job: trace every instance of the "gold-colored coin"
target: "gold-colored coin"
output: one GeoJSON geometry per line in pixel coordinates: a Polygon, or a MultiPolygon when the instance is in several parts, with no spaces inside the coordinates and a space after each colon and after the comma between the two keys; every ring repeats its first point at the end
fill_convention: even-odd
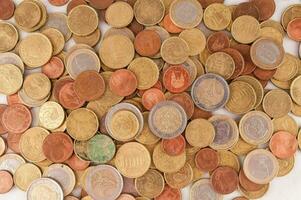
{"type": "Polygon", "coordinates": [[[150,169],[142,176],[135,179],[135,187],[139,195],[149,198],[154,198],[160,194],[162,193],[165,184],[164,179],[160,172],[156,171],[158,170],[150,169]]]}
{"type": "Polygon", "coordinates": [[[190,57],[190,58],[194,63],[197,69],[197,77],[201,76],[201,75],[205,74],[205,71],[203,65],[200,60],[199,60],[197,56],[193,56],[195,57],[190,57]]]}
{"type": "Polygon", "coordinates": [[[61,106],[61,105],[53,101],[48,101],[42,105],[39,111],[39,118],[41,125],[45,128],[49,130],[53,130],[60,127],[63,123],[65,119],[65,114],[64,110],[61,106]]]}
{"type": "MultiPolygon", "coordinates": [[[[41,15],[38,23],[34,26],[30,28],[28,27],[23,26],[22,29],[23,30],[27,32],[31,32],[35,31],[39,29],[45,24],[48,19],[48,14],[45,6],[41,1],[37,0],[31,0],[29,1],[37,5],[39,8],[41,12],[41,15]]],[[[29,15],[31,14],[29,13],[28,12],[33,12],[30,10],[26,10],[29,11],[24,15],[26,15],[27,18],[28,16],[29,15]]],[[[37,20],[37,17],[35,16],[36,19],[34,20],[37,20]]]]}
{"type": "Polygon", "coordinates": [[[191,183],[193,179],[193,172],[192,168],[189,163],[186,162],[185,164],[179,171],[171,173],[164,173],[164,177],[168,185],[173,188],[181,189],[185,187],[191,183]]]}
{"type": "MultiPolygon", "coordinates": [[[[161,142],[157,142],[157,143],[150,145],[145,145],[145,146],[148,150],[150,152],[151,158],[153,154],[153,152],[154,150],[157,145],[158,144],[161,142]]],[[[151,163],[150,169],[157,169],[154,164],[153,160],[152,158],[151,163]]]]}
{"type": "Polygon", "coordinates": [[[5,141],[1,136],[0,138],[0,156],[1,156],[5,153],[7,149],[7,145],[5,141]]]}
{"type": "Polygon", "coordinates": [[[189,163],[193,171],[193,180],[191,181],[195,182],[195,181],[200,179],[203,175],[203,172],[202,172],[196,167],[195,158],[196,153],[201,149],[197,147],[189,147],[189,145],[186,149],[187,163],[189,163]]]}
{"type": "Polygon", "coordinates": [[[246,142],[240,138],[239,138],[236,144],[232,147],[231,147],[230,151],[234,153],[239,156],[244,155],[246,155],[253,150],[257,148],[257,146],[255,145],[250,144],[246,142]]]}
{"type": "Polygon", "coordinates": [[[146,147],[139,143],[135,142],[130,142],[121,146],[118,150],[115,157],[115,163],[116,167],[120,173],[126,177],[131,178],[137,178],[143,176],[148,170],[150,166],[151,162],[151,157],[149,152],[146,148],[146,147]]]}
{"type": "Polygon", "coordinates": [[[295,162],[295,158],[293,155],[292,157],[284,160],[280,159],[277,159],[279,164],[279,169],[278,174],[277,176],[279,177],[284,176],[291,172],[294,166],[295,162]]]}
{"type": "Polygon", "coordinates": [[[293,102],[292,107],[292,113],[297,116],[301,116],[301,106],[293,102]]]}
{"type": "Polygon", "coordinates": [[[199,58],[200,62],[204,65],[206,64],[207,60],[211,54],[207,48],[205,48],[201,53],[200,55],[199,53],[199,58]]]}
{"type": "Polygon", "coordinates": [[[135,200],[152,200],[146,197],[136,197],[135,200]]]}
{"type": "Polygon", "coordinates": [[[91,196],[84,196],[86,197],[81,198],[81,200],[93,200],[91,196]]]}
{"type": "Polygon", "coordinates": [[[292,102],[291,97],[284,91],[279,89],[275,89],[270,91],[265,95],[265,96],[263,100],[263,108],[264,110],[270,117],[275,118],[279,118],[284,116],[288,114],[291,110],[292,106],[292,102]]]}
{"type": "Polygon", "coordinates": [[[19,53],[21,58],[26,65],[30,68],[35,68],[40,67],[47,63],[50,59],[52,55],[53,51],[52,45],[49,39],[44,35],[40,33],[33,33],[21,41],[19,49],[19,53]]]}
{"type": "Polygon", "coordinates": [[[98,28],[99,20],[97,12],[91,7],[86,5],[80,5],[72,9],[68,15],[67,22],[67,24],[71,32],[77,35],[82,36],[86,36],[91,34],[98,28]]]}
{"type": "Polygon", "coordinates": [[[23,81],[23,77],[22,73],[18,67],[14,65],[10,64],[2,64],[4,65],[0,65],[0,93],[2,93],[6,95],[10,95],[15,93],[21,88],[23,81]]]}
{"type": "Polygon", "coordinates": [[[128,3],[121,1],[119,1],[112,4],[106,9],[105,16],[106,22],[111,26],[116,28],[120,28],[128,26],[132,21],[134,16],[133,8],[128,3]]]}
{"type": "Polygon", "coordinates": [[[143,113],[142,113],[144,121],[143,128],[140,134],[135,137],[135,140],[142,144],[149,145],[156,144],[160,139],[160,138],[153,134],[150,129],[148,124],[148,120],[149,112],[145,112],[143,113]]]}
{"type": "Polygon", "coordinates": [[[242,114],[246,113],[254,108],[256,101],[257,98],[256,93],[253,87],[249,84],[243,81],[234,81],[236,82],[232,82],[229,86],[230,90],[230,96],[228,101],[225,106],[226,109],[231,112],[237,114],[242,114]]]}
{"type": "Polygon", "coordinates": [[[301,105],[301,75],[297,77],[296,77],[292,83],[291,82],[290,90],[290,94],[295,103],[299,105],[300,107],[301,105]]]}
{"type": "Polygon", "coordinates": [[[125,27],[121,28],[114,28],[112,27],[110,28],[104,33],[103,40],[111,36],[116,35],[121,35],[125,36],[131,40],[133,43],[135,39],[135,36],[133,32],[128,28],[125,27]]]}
{"type": "Polygon", "coordinates": [[[19,37],[19,35],[17,29],[11,24],[7,22],[1,21],[0,24],[0,53],[2,52],[6,52],[12,50],[16,45],[18,41],[19,37]]]}
{"type": "Polygon", "coordinates": [[[99,55],[102,62],[108,67],[114,69],[118,69],[122,68],[126,66],[131,62],[134,57],[135,53],[134,46],[132,42],[128,37],[121,35],[114,35],[107,38],[102,41],[102,44],[99,50],[99,55]]]}
{"type": "Polygon", "coordinates": [[[270,79],[273,84],[277,87],[281,89],[288,90],[290,89],[290,86],[292,82],[292,80],[286,81],[281,81],[274,79],[276,78],[272,78],[270,79]]]}
{"type": "Polygon", "coordinates": [[[232,35],[235,40],[241,43],[246,44],[252,43],[254,41],[259,37],[260,33],[260,25],[258,21],[253,17],[248,15],[244,15],[235,19],[235,20],[232,25],[231,32],[232,35]]]}
{"type": "Polygon", "coordinates": [[[44,99],[39,100],[35,100],[31,98],[25,93],[24,89],[22,89],[18,91],[18,96],[20,99],[20,100],[23,104],[28,106],[29,107],[38,107],[40,106],[48,100],[50,96],[50,92],[44,99]]]}
{"type": "Polygon", "coordinates": [[[282,62],[277,69],[275,74],[274,74],[273,78],[279,81],[287,81],[291,80],[297,75],[299,68],[300,62],[298,58],[288,53],[285,53],[284,58],[282,62]]]}
{"type": "Polygon", "coordinates": [[[190,56],[194,56],[199,54],[205,49],[206,45],[206,38],[202,31],[198,29],[194,28],[195,29],[189,29],[185,30],[180,33],[179,37],[186,41],[186,42],[188,45],[190,50],[189,53],[190,56]]]}
{"type": "Polygon", "coordinates": [[[21,153],[25,159],[31,162],[40,162],[46,159],[45,155],[44,155],[42,147],[43,143],[44,140],[49,133],[47,130],[40,127],[34,127],[29,129],[24,133],[22,134],[19,145],[21,153]]]}
{"type": "Polygon", "coordinates": [[[32,73],[34,74],[30,74],[26,77],[25,78],[23,86],[24,92],[25,92],[27,96],[34,100],[41,100],[49,96],[51,89],[51,83],[49,79],[45,74],[41,73],[32,73]]]}
{"type": "Polygon", "coordinates": [[[44,29],[41,33],[48,37],[48,38],[52,44],[53,50],[53,55],[57,55],[58,54],[63,50],[65,43],[64,35],[58,30],[54,28],[46,28],[48,29],[44,29]]]}
{"type": "Polygon", "coordinates": [[[194,147],[198,147],[203,148],[210,145],[213,141],[215,136],[215,131],[214,127],[208,120],[200,118],[199,118],[191,121],[187,126],[185,132],[185,136],[187,141],[190,145],[194,147]]]}
{"type": "Polygon", "coordinates": [[[88,109],[84,108],[78,108],[80,109],[73,110],[69,115],[67,118],[66,125],[66,129],[70,136],[75,139],[80,141],[84,141],[89,139],[94,136],[98,129],[99,123],[98,119],[95,113],[92,111],[88,109]]]}
{"type": "Polygon", "coordinates": [[[134,73],[138,81],[138,83],[137,88],[141,90],[145,90],[150,88],[156,84],[159,78],[159,70],[155,62],[152,60],[146,57],[138,57],[133,60],[128,67],[128,69],[134,73]]]}
{"type": "Polygon", "coordinates": [[[258,199],[264,196],[267,192],[269,188],[269,184],[265,184],[260,190],[256,191],[248,191],[243,188],[239,185],[239,189],[238,189],[241,194],[245,197],[249,199],[258,199]]]}
{"type": "Polygon", "coordinates": [[[272,27],[262,27],[264,28],[260,28],[259,35],[259,37],[267,37],[272,39],[276,41],[281,44],[283,43],[283,37],[284,37],[281,32],[278,32],[280,31],[272,27]]]}
{"type": "Polygon", "coordinates": [[[251,85],[254,90],[256,94],[256,102],[254,106],[255,107],[259,106],[261,103],[263,99],[264,94],[264,90],[261,83],[257,79],[253,77],[248,75],[243,75],[245,76],[240,76],[234,80],[237,81],[242,81],[247,83],[251,85]]]}
{"type": "Polygon", "coordinates": [[[101,32],[100,29],[96,29],[92,34],[85,36],[78,36],[74,34],[73,37],[74,41],[78,44],[84,44],[88,45],[92,47],[96,45],[99,41],[101,36],[101,32]]]}
{"type": "Polygon", "coordinates": [[[33,28],[35,26],[40,22],[42,14],[41,10],[38,4],[34,1],[27,0],[22,2],[18,5],[16,7],[14,14],[14,16],[16,23],[21,30],[24,28],[27,29],[33,28]]]}
{"type": "Polygon", "coordinates": [[[272,120],[273,124],[274,131],[272,132],[285,131],[286,131],[292,134],[297,136],[299,127],[298,126],[297,122],[289,115],[285,115],[285,116],[280,118],[276,118],[272,120]]]}
{"type": "Polygon", "coordinates": [[[29,188],[30,184],[35,180],[41,178],[42,175],[40,169],[35,165],[30,163],[26,163],[24,164],[23,164],[19,167],[17,169],[14,175],[14,182],[17,187],[22,190],[25,191],[29,188]]]}
{"type": "Polygon", "coordinates": [[[232,15],[231,12],[230,8],[220,3],[213,3],[206,8],[204,12],[204,22],[206,26],[207,27],[212,30],[217,31],[223,30],[226,29],[231,22],[232,15]]]}
{"type": "Polygon", "coordinates": [[[281,19],[281,23],[284,29],[286,30],[289,23],[291,21],[296,18],[297,18],[301,17],[301,4],[294,4],[292,5],[287,7],[283,13],[282,14],[281,19]]]}
{"type": "Polygon", "coordinates": [[[240,164],[238,156],[231,152],[232,151],[222,150],[218,150],[217,153],[218,151],[219,162],[219,166],[226,166],[230,167],[234,169],[238,172],[239,172],[240,168],[240,164]]]}
{"type": "Polygon", "coordinates": [[[222,52],[217,52],[212,54],[207,58],[205,66],[205,69],[207,73],[214,73],[219,75],[226,79],[229,79],[232,75],[234,73],[235,67],[235,63],[233,59],[229,54],[222,52]]]}
{"type": "Polygon", "coordinates": [[[153,154],[153,161],[155,165],[156,168],[162,172],[169,173],[177,172],[178,171],[185,165],[186,159],[186,153],[185,151],[179,155],[175,156],[171,156],[165,153],[162,147],[161,143],[159,143],[155,148],[153,154]]]}
{"type": "Polygon", "coordinates": [[[272,27],[277,30],[281,33],[283,37],[287,34],[286,33],[283,28],[281,24],[278,21],[272,20],[271,19],[266,21],[261,22],[260,26],[262,27],[260,28],[268,27],[272,27]]]}
{"type": "Polygon", "coordinates": [[[154,25],[158,23],[163,19],[165,12],[165,7],[162,1],[163,0],[137,0],[134,5],[134,14],[137,21],[141,24],[146,26],[150,26],[154,25]]]}
{"type": "Polygon", "coordinates": [[[186,61],[189,55],[190,50],[189,46],[185,40],[179,37],[174,36],[169,38],[164,41],[161,47],[161,55],[164,61],[170,64],[180,64],[186,61]]]}
{"type": "Polygon", "coordinates": [[[137,117],[133,112],[126,110],[120,110],[113,115],[109,123],[110,135],[115,139],[119,141],[127,141],[135,137],[137,134],[139,130],[139,121],[137,117]]]}

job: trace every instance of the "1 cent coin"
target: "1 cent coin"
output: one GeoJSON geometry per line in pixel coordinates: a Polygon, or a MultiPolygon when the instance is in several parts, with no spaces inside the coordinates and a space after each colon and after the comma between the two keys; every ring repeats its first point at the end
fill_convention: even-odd
{"type": "Polygon", "coordinates": [[[219,167],[212,173],[211,178],[212,186],[214,190],[220,194],[229,194],[236,190],[238,187],[239,182],[238,179],[238,175],[236,171],[233,168],[229,167],[219,167]]]}
{"type": "Polygon", "coordinates": [[[156,200],[181,200],[182,198],[181,191],[178,189],[171,188],[170,186],[166,185],[165,186],[163,192],[158,196],[153,199],[156,200]]]}
{"type": "Polygon", "coordinates": [[[187,69],[186,69],[181,65],[174,65],[172,66],[171,66],[164,72],[163,77],[163,84],[165,88],[169,91],[173,93],[179,93],[183,92],[190,86],[191,82],[190,78],[191,78],[187,69]]]}
{"type": "Polygon", "coordinates": [[[138,84],[138,81],[134,73],[129,70],[125,69],[122,69],[118,70],[113,73],[112,74],[109,81],[109,86],[111,91],[120,96],[128,96],[132,94],[136,89],[138,84]]]}
{"type": "Polygon", "coordinates": [[[208,172],[215,170],[218,166],[219,162],[218,152],[210,148],[205,148],[203,149],[202,149],[197,153],[195,157],[195,161],[197,168],[201,170],[201,171],[208,172]]]}
{"type": "Polygon", "coordinates": [[[161,45],[161,41],[160,36],[156,31],[152,30],[144,30],[140,32],[139,32],[135,38],[134,43],[135,48],[136,52],[142,56],[146,56],[150,57],[155,55],[159,52],[161,45]]]}
{"type": "Polygon", "coordinates": [[[0,173],[0,194],[2,194],[6,193],[10,191],[14,184],[12,175],[7,171],[1,170],[0,173]]]}
{"type": "Polygon", "coordinates": [[[269,143],[269,147],[272,153],[277,157],[281,159],[287,159],[294,156],[298,148],[298,142],[295,136],[288,132],[284,131],[277,131],[272,137],[269,143]]]}
{"type": "Polygon", "coordinates": [[[7,20],[13,16],[15,10],[15,6],[13,0],[4,0],[0,2],[0,19],[3,20],[7,20]]]}

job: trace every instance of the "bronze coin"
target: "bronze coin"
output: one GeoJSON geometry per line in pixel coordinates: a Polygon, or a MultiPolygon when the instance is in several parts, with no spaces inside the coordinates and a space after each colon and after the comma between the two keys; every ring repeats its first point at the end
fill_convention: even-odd
{"type": "Polygon", "coordinates": [[[69,0],[48,0],[49,3],[54,6],[62,6],[68,3],[69,0]]]}
{"type": "Polygon", "coordinates": [[[118,70],[113,73],[112,74],[109,81],[109,86],[111,91],[117,95],[122,96],[128,96],[134,93],[137,88],[138,82],[138,81],[134,73],[129,70],[125,69],[121,69],[119,70],[118,70]]]}
{"type": "Polygon", "coordinates": [[[296,152],[298,148],[298,142],[295,136],[295,135],[285,131],[279,131],[273,135],[269,143],[269,147],[272,153],[277,157],[281,159],[287,159],[293,157],[296,152]]]}
{"type": "Polygon", "coordinates": [[[244,44],[238,44],[231,47],[239,51],[243,57],[245,62],[244,69],[242,73],[242,75],[245,75],[250,74],[256,69],[256,65],[253,62],[250,55],[250,48],[252,48],[248,45],[244,44]]]}
{"type": "Polygon", "coordinates": [[[221,50],[225,48],[229,48],[230,46],[230,40],[227,34],[223,31],[218,31],[220,32],[215,32],[211,34],[210,35],[207,40],[207,48],[211,53],[216,52],[221,50]]]}
{"type": "Polygon", "coordinates": [[[1,172],[0,170],[0,194],[3,194],[9,192],[13,186],[13,184],[14,184],[12,175],[7,171],[2,170],[1,172]]]}
{"type": "Polygon", "coordinates": [[[222,194],[229,194],[235,191],[238,187],[238,182],[239,184],[237,172],[232,168],[230,167],[218,167],[213,173],[211,177],[211,182],[214,190],[219,193],[222,194]]]}
{"type": "Polygon", "coordinates": [[[300,29],[301,25],[301,18],[296,18],[289,22],[289,23],[287,27],[287,33],[289,37],[293,40],[298,41],[298,42],[301,41],[301,33],[300,29]]]}
{"type": "Polygon", "coordinates": [[[21,153],[19,145],[22,134],[8,133],[7,138],[6,137],[8,148],[10,149],[16,153],[20,153],[19,154],[21,153]]]}
{"type": "Polygon", "coordinates": [[[214,150],[210,148],[205,148],[203,149],[202,149],[196,154],[195,159],[195,163],[198,169],[199,169],[202,171],[209,172],[207,171],[212,171],[218,167],[219,161],[218,155],[217,151],[214,150]]]}
{"type": "Polygon", "coordinates": [[[56,133],[48,134],[43,143],[42,149],[43,147],[43,152],[47,159],[53,162],[60,163],[65,161],[71,157],[73,153],[73,143],[71,138],[66,134],[62,132],[58,132],[56,133]]]}
{"type": "Polygon", "coordinates": [[[244,70],[244,66],[245,64],[244,59],[240,52],[237,50],[233,48],[228,48],[221,50],[221,51],[226,53],[230,55],[233,59],[235,64],[235,68],[234,72],[230,78],[231,79],[233,79],[239,76],[244,70]]]}
{"type": "Polygon", "coordinates": [[[142,56],[152,56],[156,55],[159,51],[161,46],[161,40],[160,36],[156,31],[152,30],[144,30],[140,32],[139,32],[136,37],[134,42],[135,50],[138,51],[136,52],[142,56]]]}
{"type": "Polygon", "coordinates": [[[141,24],[134,18],[132,22],[128,25],[128,28],[136,35],[143,30],[144,30],[144,25],[141,24]]]}
{"type": "Polygon", "coordinates": [[[58,80],[54,82],[52,91],[53,95],[53,97],[57,100],[59,100],[59,95],[60,91],[64,85],[70,82],[73,82],[73,79],[71,77],[65,76],[67,77],[63,77],[58,80]]]}
{"type": "Polygon", "coordinates": [[[276,69],[272,70],[265,70],[257,67],[253,72],[254,76],[261,80],[265,80],[267,81],[271,79],[274,75],[276,73],[276,69]]]}
{"type": "Polygon", "coordinates": [[[178,189],[171,188],[171,187],[166,184],[162,193],[158,196],[153,199],[156,200],[181,200],[182,198],[181,191],[178,189]]]}
{"type": "Polygon", "coordinates": [[[59,57],[55,56],[51,58],[49,62],[42,66],[42,73],[44,73],[48,78],[52,79],[56,79],[58,78],[64,73],[65,67],[63,62],[59,57]]]}
{"type": "Polygon", "coordinates": [[[3,124],[1,118],[2,120],[2,116],[7,107],[8,106],[4,104],[0,104],[0,134],[3,134],[7,132],[7,131],[4,125],[3,124]]]}
{"type": "Polygon", "coordinates": [[[233,20],[234,20],[239,17],[243,15],[249,15],[259,20],[259,10],[255,4],[254,2],[243,2],[245,3],[241,3],[236,6],[232,15],[233,20]]]}
{"type": "Polygon", "coordinates": [[[212,113],[208,111],[203,110],[195,106],[193,114],[191,118],[191,120],[193,120],[199,118],[210,119],[208,118],[212,117],[212,113]]]}
{"type": "Polygon", "coordinates": [[[69,109],[76,109],[81,107],[85,102],[84,100],[80,99],[76,92],[75,91],[74,84],[73,80],[72,82],[68,82],[63,86],[62,87],[59,92],[59,99],[58,97],[59,102],[64,108],[69,109]]]}
{"type": "Polygon", "coordinates": [[[73,170],[77,171],[81,171],[87,169],[89,167],[90,163],[91,162],[87,161],[81,159],[75,154],[73,154],[69,159],[64,162],[69,165],[73,170]]]}
{"type": "Polygon", "coordinates": [[[244,188],[245,190],[250,191],[257,191],[263,188],[264,186],[265,185],[258,184],[253,182],[247,178],[243,170],[240,170],[239,175],[239,180],[240,186],[244,188]]]}
{"type": "Polygon", "coordinates": [[[115,0],[90,0],[88,1],[91,6],[97,9],[105,9],[109,7],[114,1],[115,0]]]}
{"type": "Polygon", "coordinates": [[[168,100],[174,101],[178,103],[181,107],[182,106],[186,113],[188,119],[190,119],[191,118],[193,114],[195,109],[194,107],[194,103],[191,98],[190,95],[184,92],[185,93],[174,94],[169,97],[168,96],[168,100]]]}
{"type": "Polygon", "coordinates": [[[6,20],[10,19],[13,15],[14,14],[15,6],[13,0],[1,0],[0,3],[0,19],[2,20],[6,20]]]}
{"type": "Polygon", "coordinates": [[[252,3],[253,1],[255,5],[259,10],[259,19],[260,21],[264,21],[270,18],[274,13],[276,9],[276,5],[274,0],[252,0],[252,3]]]}

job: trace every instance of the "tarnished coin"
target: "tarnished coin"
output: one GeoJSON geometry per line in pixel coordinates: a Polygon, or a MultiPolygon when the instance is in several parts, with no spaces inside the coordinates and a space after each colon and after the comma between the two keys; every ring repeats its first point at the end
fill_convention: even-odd
{"type": "Polygon", "coordinates": [[[191,93],[192,99],[197,107],[198,107],[203,110],[210,111],[214,111],[218,109],[223,107],[227,102],[229,98],[229,94],[230,92],[229,87],[226,81],[220,76],[212,73],[208,73],[204,75],[202,75],[196,79],[192,87],[191,93]]]}
{"type": "Polygon", "coordinates": [[[245,155],[252,151],[252,150],[256,149],[257,146],[256,145],[252,145],[246,142],[240,138],[239,138],[237,143],[232,147],[231,147],[230,151],[234,153],[239,156],[241,155],[245,155]]]}
{"type": "Polygon", "coordinates": [[[250,144],[256,145],[263,144],[269,141],[273,133],[273,124],[269,116],[264,113],[265,112],[257,111],[251,111],[243,116],[239,122],[239,126],[240,134],[243,139],[250,144]]]}
{"type": "Polygon", "coordinates": [[[58,92],[58,100],[59,102],[64,108],[72,110],[75,109],[80,108],[85,102],[84,100],[80,99],[76,93],[75,94],[74,81],[70,80],[69,80],[62,81],[62,85],[58,86],[59,87],[61,87],[58,92]]]}
{"type": "Polygon", "coordinates": [[[42,66],[42,73],[43,73],[50,79],[56,79],[61,77],[65,70],[64,62],[59,57],[55,56],[51,58],[49,62],[42,66]]]}
{"type": "Polygon", "coordinates": [[[152,109],[149,115],[148,123],[151,131],[157,136],[161,138],[168,139],[170,139],[176,137],[182,133],[185,129],[187,122],[187,117],[184,109],[178,104],[172,101],[164,101],[155,105],[152,109]]]}
{"type": "Polygon", "coordinates": [[[218,150],[217,153],[218,151],[219,162],[219,166],[225,166],[230,167],[239,172],[240,168],[240,164],[239,157],[230,151],[224,150],[218,150]]]}
{"type": "Polygon", "coordinates": [[[193,171],[189,163],[185,163],[184,167],[182,167],[179,171],[172,173],[164,173],[164,177],[168,185],[172,187],[172,188],[176,188],[180,189],[185,187],[191,183],[193,178],[193,171]]]}
{"type": "Polygon", "coordinates": [[[210,148],[204,148],[197,152],[197,153],[195,157],[195,161],[196,167],[200,170],[204,172],[210,172],[214,170],[218,167],[219,161],[218,152],[210,148]]]}
{"type": "Polygon", "coordinates": [[[247,178],[245,174],[243,169],[241,169],[239,173],[239,179],[240,187],[241,187],[246,190],[252,192],[258,191],[263,188],[264,188],[265,185],[263,184],[258,184],[253,182],[247,178]]]}
{"type": "Polygon", "coordinates": [[[15,10],[15,6],[13,0],[3,0],[2,2],[1,0],[0,9],[0,19],[3,20],[7,20],[13,16],[15,10]]]}
{"type": "Polygon", "coordinates": [[[208,179],[201,179],[199,180],[193,184],[190,190],[190,200],[198,200],[203,198],[204,197],[209,197],[213,200],[220,200],[222,199],[222,195],[218,193],[213,189],[211,181],[208,179]]]}
{"type": "Polygon", "coordinates": [[[231,17],[232,19],[230,8],[221,3],[213,3],[206,8],[204,12],[204,22],[206,26],[207,27],[212,30],[217,31],[223,30],[227,28],[231,22],[231,17]]]}
{"type": "Polygon", "coordinates": [[[42,105],[39,111],[39,120],[42,126],[47,129],[49,130],[53,130],[61,126],[65,119],[65,114],[64,110],[61,106],[61,105],[53,101],[48,101],[42,105]]]}
{"type": "Polygon", "coordinates": [[[8,153],[10,154],[6,154],[0,157],[0,170],[4,170],[10,172],[13,176],[14,174],[18,168],[19,167],[23,164],[25,164],[25,160],[20,155],[12,153],[8,153]]]}
{"type": "Polygon", "coordinates": [[[0,88],[0,92],[6,95],[10,95],[16,93],[21,87],[23,83],[23,76],[21,70],[16,66],[12,64],[0,64],[0,84],[1,82],[0,88]]]}
{"type": "Polygon", "coordinates": [[[237,143],[239,137],[239,133],[237,125],[235,121],[231,118],[227,116],[223,115],[215,115],[208,119],[213,125],[215,129],[215,137],[212,144],[209,146],[214,149],[221,150],[221,149],[225,150],[229,149],[237,143]]]}
{"type": "Polygon", "coordinates": [[[162,193],[165,184],[164,179],[160,172],[157,172],[159,171],[153,169],[149,169],[144,175],[135,179],[135,186],[137,190],[137,191],[140,195],[148,198],[152,198],[156,197],[160,194],[162,193]]]}
{"type": "Polygon", "coordinates": [[[259,10],[254,3],[255,2],[245,2],[238,4],[234,9],[233,14],[233,18],[234,20],[239,17],[244,15],[248,15],[253,17],[257,19],[258,21],[259,17],[259,10]]]}
{"type": "Polygon", "coordinates": [[[176,137],[171,139],[162,139],[161,143],[163,148],[164,152],[171,156],[176,156],[182,154],[184,152],[185,152],[186,143],[185,138],[181,135],[180,135],[176,137]]]}
{"type": "Polygon", "coordinates": [[[162,1],[160,0],[137,0],[134,5],[134,14],[136,19],[139,23],[144,25],[146,26],[150,26],[154,25],[158,23],[163,19],[165,12],[165,7],[162,1]]]}
{"type": "Polygon", "coordinates": [[[154,30],[147,29],[140,32],[139,32],[135,38],[134,43],[135,49],[138,54],[142,56],[153,56],[157,55],[160,49],[161,45],[161,39],[159,34],[154,30]]]}
{"type": "Polygon", "coordinates": [[[179,189],[172,188],[166,184],[162,193],[158,196],[153,199],[156,200],[181,200],[182,198],[181,190],[179,189]]]}
{"type": "Polygon", "coordinates": [[[206,46],[207,44],[207,49],[211,52],[216,52],[221,50],[225,48],[229,48],[230,46],[230,40],[227,34],[223,31],[218,31],[220,32],[214,32],[209,35],[207,41],[206,46]]]}
{"type": "Polygon", "coordinates": [[[96,29],[92,34],[85,36],[81,36],[73,35],[72,37],[74,41],[78,44],[84,44],[88,45],[92,47],[96,45],[99,41],[101,37],[101,33],[100,29],[96,29]]]}
{"type": "Polygon", "coordinates": [[[17,29],[11,24],[7,22],[1,21],[0,24],[0,52],[6,52],[12,50],[16,45],[18,41],[19,37],[19,35],[17,29]]]}
{"type": "Polygon", "coordinates": [[[285,159],[277,159],[279,164],[279,170],[277,176],[280,177],[284,176],[290,173],[292,170],[294,166],[295,162],[295,158],[293,155],[292,157],[285,159]]]}
{"type": "Polygon", "coordinates": [[[301,80],[301,76],[298,76],[298,77],[294,79],[294,80],[291,84],[290,89],[290,93],[292,98],[296,104],[301,105],[301,85],[300,87],[301,80]]]}
{"type": "Polygon", "coordinates": [[[267,192],[269,188],[269,184],[265,184],[260,190],[256,191],[248,191],[244,189],[244,188],[239,185],[239,191],[243,196],[248,198],[249,199],[257,199],[263,197],[267,192]]]}
{"type": "Polygon", "coordinates": [[[46,35],[52,44],[53,50],[53,55],[57,55],[58,54],[63,50],[65,43],[64,35],[58,30],[50,27],[51,28],[44,29],[42,32],[42,34],[46,35]]]}
{"type": "Polygon", "coordinates": [[[47,177],[52,179],[59,183],[63,190],[64,196],[66,196],[71,193],[75,186],[75,184],[76,182],[74,173],[71,168],[63,164],[51,164],[43,173],[43,177],[47,177]]]}
{"type": "Polygon", "coordinates": [[[74,143],[74,151],[76,155],[77,156],[81,159],[85,161],[90,161],[90,159],[88,157],[87,153],[87,149],[88,141],[81,141],[75,140],[74,143]]]}
{"type": "Polygon", "coordinates": [[[236,171],[232,168],[230,167],[219,167],[212,173],[211,177],[211,181],[213,189],[220,194],[229,194],[235,191],[238,187],[239,182],[238,179],[238,175],[236,171]]]}
{"type": "Polygon", "coordinates": [[[30,163],[26,163],[24,164],[23,164],[19,167],[17,169],[14,175],[14,182],[17,187],[22,190],[25,191],[29,188],[30,184],[35,180],[41,178],[42,174],[40,170],[36,165],[30,163]]]}
{"type": "Polygon", "coordinates": [[[28,200],[35,200],[39,199],[50,200],[63,200],[64,198],[63,191],[60,185],[55,181],[49,178],[41,178],[36,180],[30,185],[30,186],[27,191],[26,196],[28,200]]]}
{"type": "Polygon", "coordinates": [[[14,183],[12,175],[7,171],[3,170],[2,170],[0,172],[0,194],[3,194],[9,192],[12,188],[14,183]]]}
{"type": "Polygon", "coordinates": [[[164,61],[165,61],[170,64],[180,64],[186,61],[189,55],[189,47],[186,41],[183,39],[179,37],[174,36],[169,38],[164,41],[161,47],[161,55],[164,61]]]}
{"type": "Polygon", "coordinates": [[[296,57],[288,53],[285,53],[283,61],[277,69],[276,72],[273,76],[273,78],[278,80],[279,81],[289,81],[293,79],[298,73],[298,71],[300,67],[300,60],[296,57]]]}
{"type": "Polygon", "coordinates": [[[41,100],[47,97],[49,94],[51,90],[51,83],[49,79],[45,74],[41,73],[33,73],[27,76],[26,75],[23,85],[23,89],[27,96],[32,99],[35,100],[41,100]]]}
{"type": "Polygon", "coordinates": [[[199,54],[205,49],[206,45],[206,38],[202,31],[196,28],[192,28],[194,29],[190,29],[182,31],[179,35],[180,38],[184,39],[187,43],[189,47],[190,51],[189,55],[192,56],[198,55],[199,54]]]}
{"type": "Polygon", "coordinates": [[[248,179],[249,179],[255,183],[260,184],[266,184],[270,182],[273,178],[277,176],[279,168],[279,165],[277,160],[274,155],[270,152],[266,150],[262,149],[258,149],[249,153],[246,157],[244,161],[243,168],[244,172],[248,179]]]}
{"type": "Polygon", "coordinates": [[[287,159],[293,157],[296,152],[298,148],[298,142],[295,136],[288,132],[284,131],[277,131],[272,137],[269,143],[269,147],[272,153],[277,157],[281,159],[287,159]]]}
{"type": "Polygon", "coordinates": [[[273,124],[273,131],[275,132],[282,131],[286,131],[296,136],[298,134],[298,130],[299,128],[297,123],[294,118],[289,115],[287,115],[285,116],[280,118],[276,118],[272,120],[273,124]]]}
{"type": "Polygon", "coordinates": [[[149,112],[145,112],[143,113],[142,113],[144,121],[143,129],[142,130],[140,134],[135,137],[136,138],[134,139],[140,143],[147,145],[151,145],[157,143],[160,139],[160,138],[153,134],[150,129],[148,124],[149,112]]]}
{"type": "Polygon", "coordinates": [[[201,21],[203,17],[203,10],[201,4],[196,0],[176,0],[171,3],[169,10],[170,17],[173,23],[177,26],[184,29],[190,29],[196,27],[201,21]]]}
{"type": "Polygon", "coordinates": [[[287,27],[289,23],[290,22],[294,19],[296,18],[300,18],[301,16],[300,12],[301,10],[301,5],[299,4],[294,4],[289,6],[284,10],[284,12],[282,14],[281,19],[281,23],[284,29],[287,30],[287,27]]]}
{"type": "Polygon", "coordinates": [[[128,26],[131,22],[133,20],[134,14],[133,9],[130,4],[120,1],[121,2],[116,2],[110,5],[107,9],[105,13],[106,22],[113,27],[119,28],[128,26]]]}

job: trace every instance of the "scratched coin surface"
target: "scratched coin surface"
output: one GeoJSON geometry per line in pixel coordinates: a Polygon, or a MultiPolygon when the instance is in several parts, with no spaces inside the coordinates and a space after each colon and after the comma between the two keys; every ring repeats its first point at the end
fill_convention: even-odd
{"type": "Polygon", "coordinates": [[[49,178],[42,178],[35,180],[29,187],[26,193],[26,196],[28,200],[36,200],[40,199],[49,200],[62,200],[64,199],[63,190],[62,190],[60,185],[55,181],[49,178]]]}

